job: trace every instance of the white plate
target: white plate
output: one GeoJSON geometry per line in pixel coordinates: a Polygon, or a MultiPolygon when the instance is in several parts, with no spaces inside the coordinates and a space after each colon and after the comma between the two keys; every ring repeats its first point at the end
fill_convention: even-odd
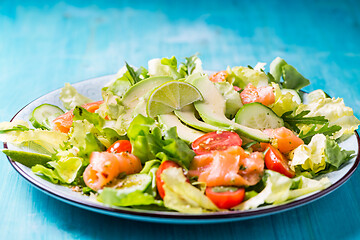
{"type": "MultiPolygon", "coordinates": [[[[359,137],[357,133],[339,145],[347,150],[355,150],[356,156],[341,167],[338,171],[332,172],[327,175],[332,183],[330,187],[324,190],[306,195],[286,204],[275,206],[268,206],[246,211],[208,213],[206,214],[197,214],[193,215],[174,212],[168,212],[141,210],[137,210],[129,208],[112,208],[90,199],[86,196],[77,193],[66,187],[53,184],[37,176],[27,167],[9,159],[10,162],[17,172],[30,182],[34,186],[53,197],[76,206],[93,211],[109,215],[130,219],[154,222],[171,223],[183,224],[184,223],[210,223],[231,221],[248,219],[277,213],[307,204],[326,195],[339,187],[346,182],[358,166],[360,159],[358,155],[359,149],[359,137]]],[[[96,78],[77,83],[73,85],[80,93],[94,100],[101,100],[101,88],[114,77],[114,74],[102,77],[96,78]]],[[[16,114],[11,121],[16,120],[28,120],[28,117],[35,107],[45,103],[62,106],[59,98],[60,88],[43,96],[35,100],[27,105],[16,114]]],[[[10,144],[4,144],[4,147],[16,150],[17,148],[10,144]]]]}

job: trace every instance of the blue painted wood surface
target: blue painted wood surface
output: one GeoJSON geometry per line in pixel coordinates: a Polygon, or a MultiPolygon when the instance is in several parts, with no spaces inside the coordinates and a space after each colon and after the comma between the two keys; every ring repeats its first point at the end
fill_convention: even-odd
{"type": "MultiPolygon", "coordinates": [[[[218,70],[237,65],[255,65],[257,61],[268,62],[280,55],[313,82],[307,90],[322,88],[331,95],[343,97],[346,104],[354,109],[356,116],[360,117],[360,43],[360,2],[355,0],[333,1],[202,1],[68,1],[57,2],[47,1],[14,1],[0,0],[0,72],[1,94],[0,121],[8,121],[24,105],[36,98],[62,86],[66,82],[72,83],[86,79],[116,72],[125,60],[134,65],[146,65],[148,60],[155,57],[173,56],[184,57],[199,51],[205,69],[218,70]]],[[[47,196],[30,185],[15,172],[2,154],[0,158],[0,239],[209,239],[360,239],[360,172],[356,172],[344,186],[327,196],[311,204],[284,213],[252,220],[212,225],[182,226],[146,223],[115,218],[76,208],[47,196]]]]}

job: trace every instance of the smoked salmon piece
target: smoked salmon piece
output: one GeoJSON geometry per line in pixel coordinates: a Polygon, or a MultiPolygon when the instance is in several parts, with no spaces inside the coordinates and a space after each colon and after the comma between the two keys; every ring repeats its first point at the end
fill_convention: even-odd
{"type": "Polygon", "coordinates": [[[273,87],[267,86],[260,87],[256,87],[250,83],[246,86],[246,87],[240,94],[241,99],[243,104],[246,104],[256,102],[262,103],[264,105],[268,106],[274,103],[275,101],[275,96],[274,92],[273,87]]]}
{"type": "Polygon", "coordinates": [[[142,168],[140,159],[134,155],[126,152],[117,153],[99,152],[93,152],[90,157],[90,163],[85,170],[83,176],[84,181],[87,186],[96,191],[102,188],[107,184],[113,180],[122,173],[124,173],[127,175],[136,173],[140,172],[142,168]]]}
{"type": "Polygon", "coordinates": [[[282,128],[272,129],[264,129],[266,130],[262,131],[270,137],[275,139],[276,140],[276,144],[275,144],[277,148],[281,153],[286,154],[293,150],[304,143],[302,139],[301,139],[297,136],[290,130],[284,127],[280,127],[282,128]]]}
{"type": "Polygon", "coordinates": [[[228,72],[226,71],[220,71],[218,72],[213,74],[209,76],[210,81],[215,82],[225,82],[228,75],[228,72]]]}
{"type": "Polygon", "coordinates": [[[208,187],[221,186],[248,186],[253,185],[260,181],[264,170],[264,159],[262,153],[253,153],[249,155],[239,146],[232,146],[226,150],[220,151],[214,151],[209,154],[195,156],[194,160],[191,163],[188,175],[191,177],[197,176],[199,182],[205,182],[208,187]]]}

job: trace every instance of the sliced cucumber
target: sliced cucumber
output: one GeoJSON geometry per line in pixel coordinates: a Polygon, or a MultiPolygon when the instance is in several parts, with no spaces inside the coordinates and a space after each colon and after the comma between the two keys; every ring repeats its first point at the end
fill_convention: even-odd
{"type": "Polygon", "coordinates": [[[279,128],[284,126],[284,122],[282,118],[278,117],[271,109],[264,105],[255,101],[254,103],[246,104],[239,110],[235,117],[235,122],[239,124],[244,125],[248,127],[262,130],[270,128],[279,128]]]}
{"type": "Polygon", "coordinates": [[[107,186],[116,190],[118,194],[128,194],[135,191],[139,191],[144,192],[148,187],[151,183],[151,177],[147,174],[130,174],[132,175],[127,175],[126,177],[114,182],[111,185],[107,186]]]}
{"type": "Polygon", "coordinates": [[[296,90],[290,89],[281,89],[282,94],[291,93],[293,96],[292,100],[299,104],[303,103],[302,102],[302,100],[299,94],[296,90]]]}
{"type": "Polygon", "coordinates": [[[29,119],[29,120],[35,128],[38,128],[50,130],[53,128],[52,121],[59,116],[65,113],[64,112],[64,111],[58,107],[50,104],[42,104],[34,109],[29,119]]]}

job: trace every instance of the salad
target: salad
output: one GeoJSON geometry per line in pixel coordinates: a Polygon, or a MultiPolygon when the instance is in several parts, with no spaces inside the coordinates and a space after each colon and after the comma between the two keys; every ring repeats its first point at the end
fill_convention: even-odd
{"type": "Polygon", "coordinates": [[[68,83],[61,91],[60,96],[63,106],[44,104],[36,107],[27,121],[18,120],[0,123],[0,140],[17,146],[20,150],[3,149],[4,153],[14,160],[30,168],[36,175],[53,183],[66,186],[96,201],[112,207],[123,207],[194,214],[222,211],[239,211],[253,209],[268,205],[283,204],[304,195],[327,188],[332,184],[325,174],[339,169],[354,156],[354,152],[342,149],[338,144],[351,136],[360,124],[352,109],[346,106],[341,98],[332,98],[320,89],[307,93],[300,90],[311,83],[293,67],[278,56],[271,62],[269,72],[265,71],[265,63],[258,63],[255,67],[243,66],[229,67],[225,70],[210,74],[203,70],[201,60],[196,54],[179,64],[175,57],[149,60],[147,69],[143,67],[136,68],[127,64],[101,89],[102,99],[91,99],[81,94],[68,83]]]}

